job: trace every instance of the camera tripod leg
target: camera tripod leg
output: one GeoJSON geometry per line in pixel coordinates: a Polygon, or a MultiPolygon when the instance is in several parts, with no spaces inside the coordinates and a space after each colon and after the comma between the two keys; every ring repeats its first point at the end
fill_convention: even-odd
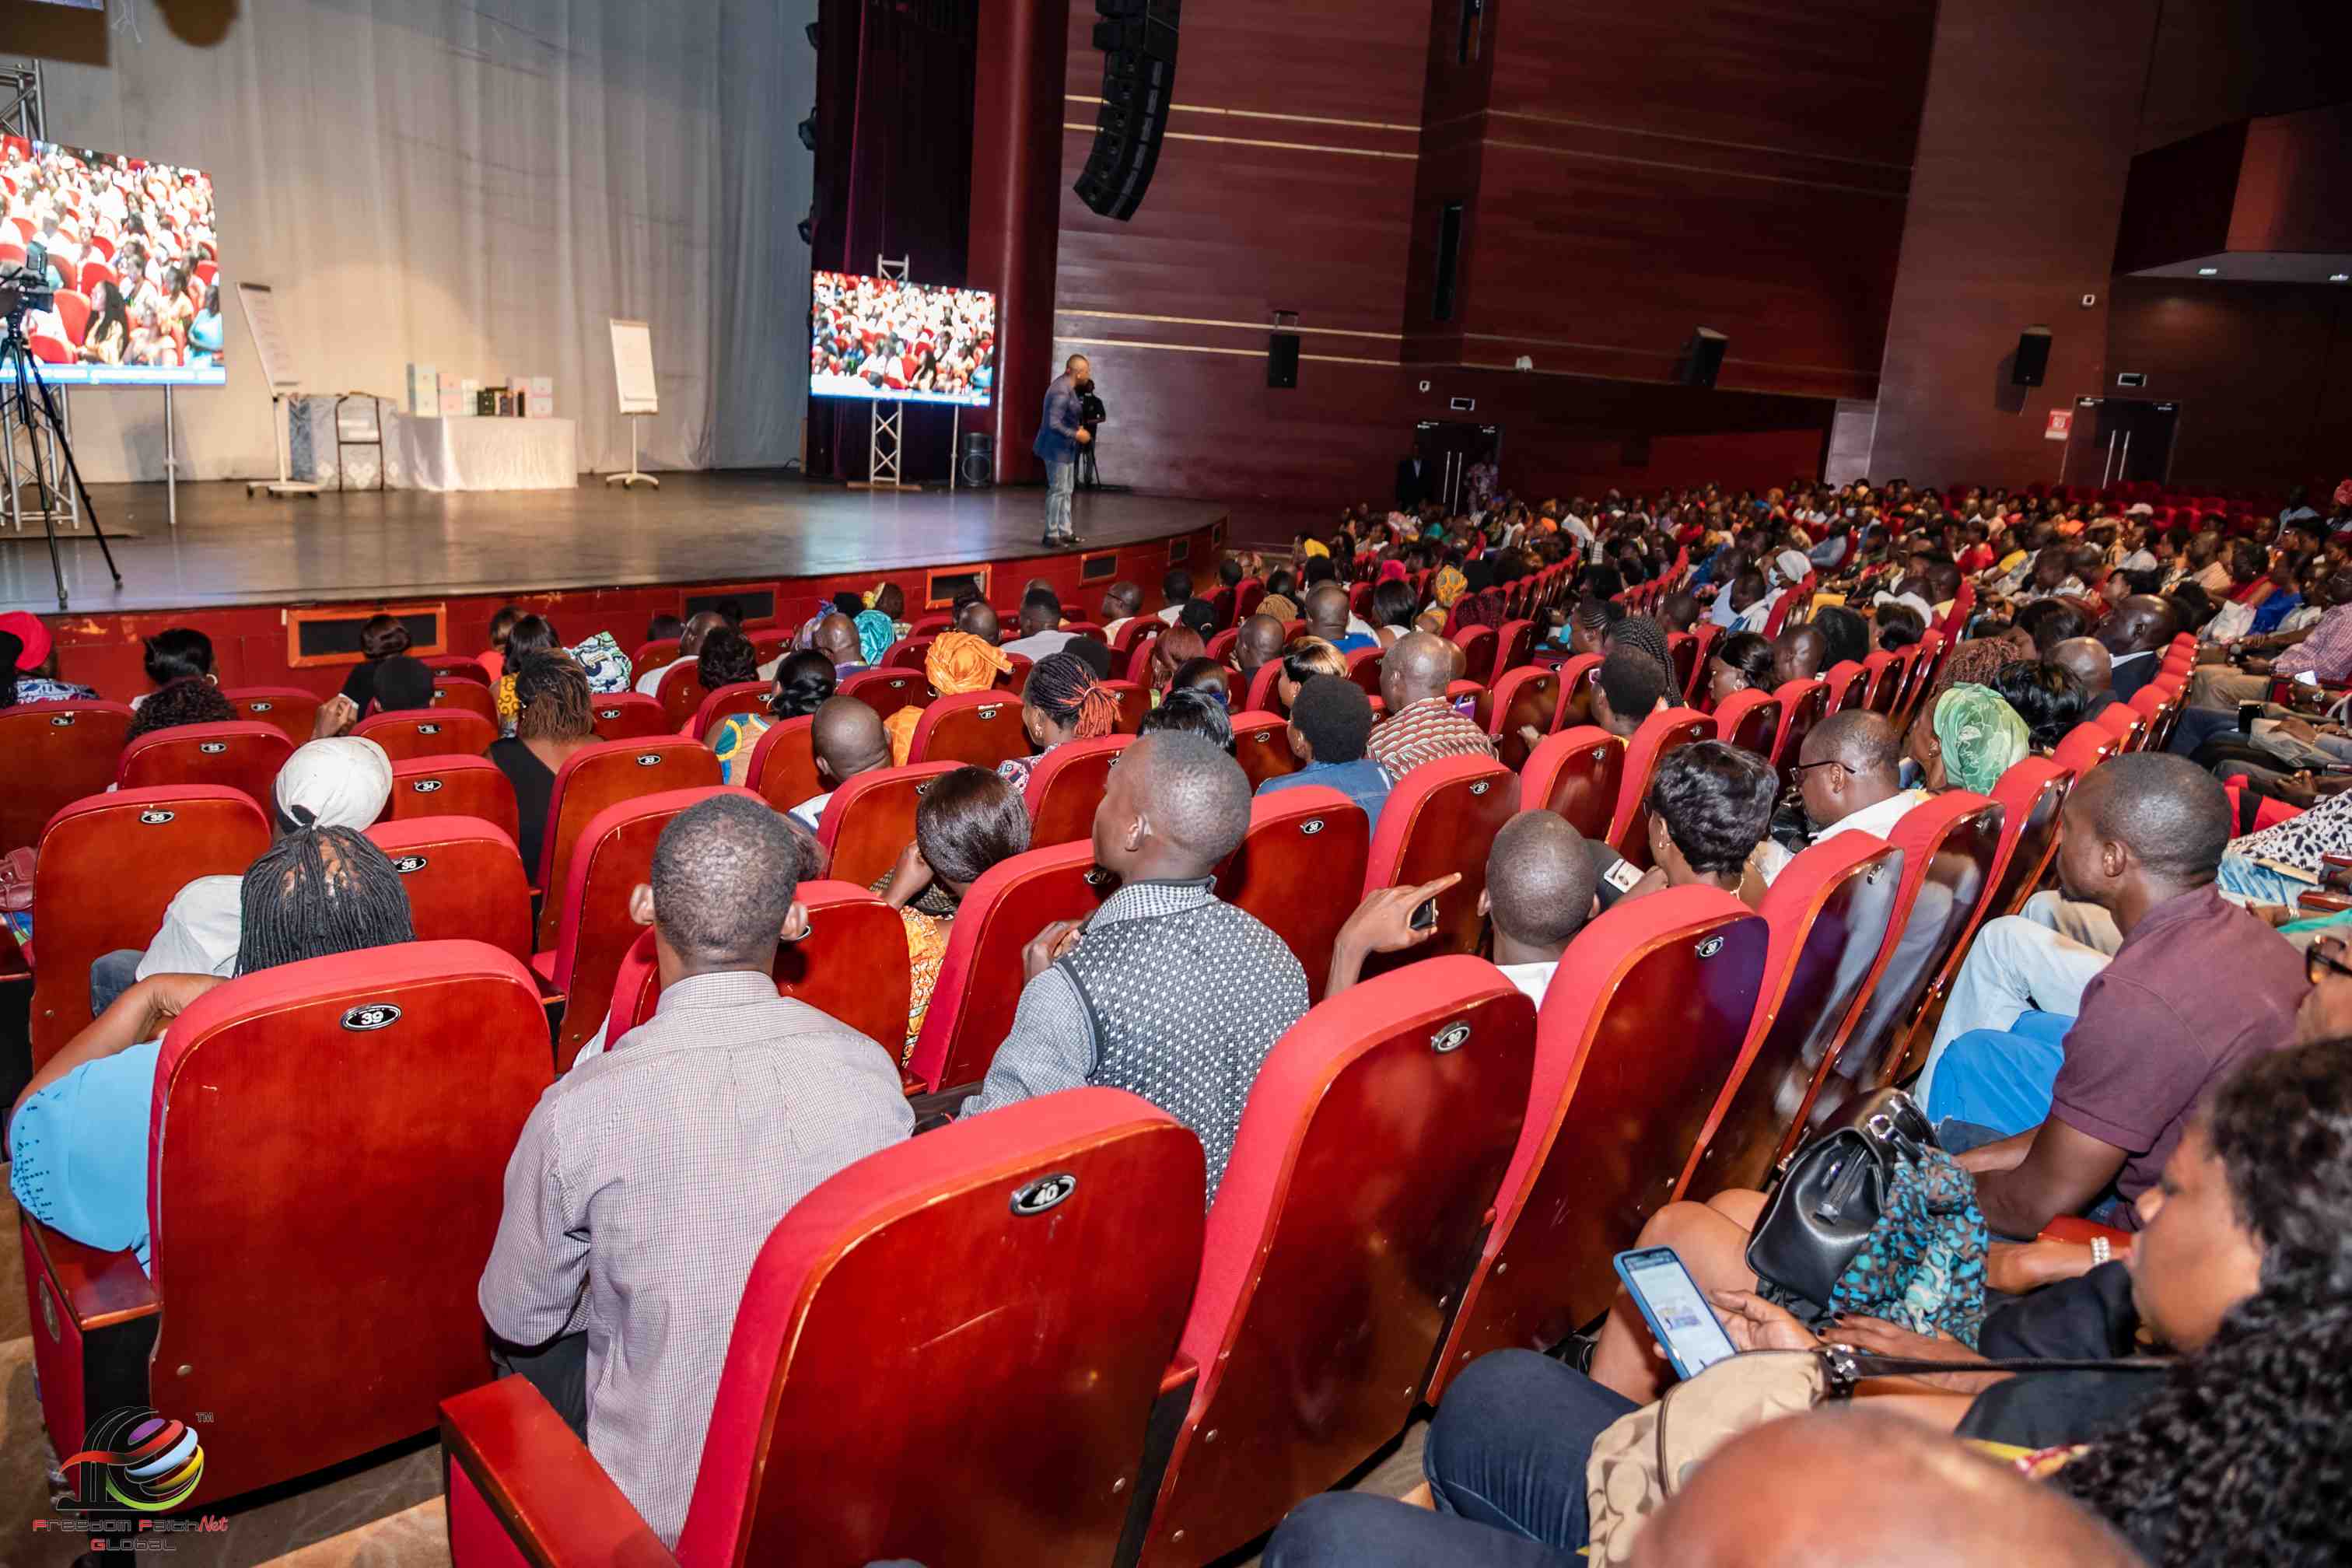
{"type": "MultiPolygon", "coordinates": [[[[89,519],[92,533],[100,549],[115,587],[119,590],[122,584],[121,574],[115,562],[87,485],[81,475],[68,438],[65,437],[63,421],[57,408],[53,390],[36,375],[35,384],[40,389],[45,411],[51,428],[58,432],[58,446],[66,470],[77,489],[83,509],[89,519]]],[[[60,574],[59,587],[60,609],[65,608],[65,595],[60,574]]],[[[55,551],[54,528],[50,542],[55,551]]]]}
{"type": "MultiPolygon", "coordinates": [[[[7,394],[11,417],[10,427],[21,426],[26,433],[32,472],[32,490],[41,505],[59,612],[67,610],[68,599],[54,521],[56,496],[49,483],[42,455],[42,424],[28,390],[29,365],[27,357],[20,352],[10,354],[14,362],[14,374],[7,394]]],[[[16,485],[14,474],[15,455],[12,450],[5,456],[11,467],[10,486],[20,528],[24,500],[16,485]]]]}

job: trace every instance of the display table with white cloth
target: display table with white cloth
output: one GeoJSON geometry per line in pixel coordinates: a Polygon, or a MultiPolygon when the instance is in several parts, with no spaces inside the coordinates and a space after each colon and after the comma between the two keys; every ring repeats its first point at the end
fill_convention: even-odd
{"type": "Polygon", "coordinates": [[[578,479],[576,422],[569,418],[477,416],[425,417],[387,413],[384,435],[385,465],[390,486],[437,491],[575,488],[578,479]]]}

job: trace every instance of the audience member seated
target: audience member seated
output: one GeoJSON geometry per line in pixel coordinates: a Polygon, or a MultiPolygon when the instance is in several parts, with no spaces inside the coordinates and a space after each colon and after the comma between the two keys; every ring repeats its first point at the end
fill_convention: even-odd
{"type": "MultiPolygon", "coordinates": [[[[518,845],[527,879],[536,887],[541,868],[539,864],[556,773],[572,755],[596,742],[591,695],[584,672],[563,652],[541,652],[523,656],[510,680],[518,705],[515,735],[493,742],[486,754],[513,785],[518,807],[518,845]]],[[[562,898],[562,889],[547,889],[549,897],[562,898]]]]}
{"type": "MultiPolygon", "coordinates": [[[[2113,657],[2096,638],[2085,636],[2063,640],[2053,647],[2046,661],[2073,677],[2084,696],[2078,718],[2084,721],[2095,719],[2117,700],[2113,690],[2113,657]]],[[[2012,707],[2019,707],[2015,699],[2011,698],[2012,707]]]]}
{"type": "Polygon", "coordinates": [[[767,714],[740,713],[728,716],[708,739],[720,763],[723,781],[732,785],[745,783],[744,773],[760,739],[776,721],[814,715],[835,693],[836,684],[832,659],[812,648],[785,654],[777,662],[773,673],[774,688],[767,704],[767,714]]]}
{"type": "Polygon", "coordinates": [[[1295,575],[1287,567],[1272,570],[1265,578],[1265,594],[1259,605],[1259,612],[1273,617],[1286,625],[1289,621],[1301,618],[1297,603],[1291,595],[1298,590],[1295,575]]]}
{"type": "Polygon", "coordinates": [[[183,677],[145,696],[125,733],[126,745],[149,733],[184,725],[236,721],[241,717],[234,704],[210,681],[201,677],[183,677]]]}
{"type": "MultiPolygon", "coordinates": [[[[999,649],[993,639],[995,616],[984,602],[975,601],[972,607],[984,612],[989,633],[983,636],[968,630],[949,630],[938,634],[925,651],[925,675],[933,696],[942,698],[991,689],[999,675],[1009,675],[1013,668],[1009,658],[999,649]]],[[[909,761],[913,737],[924,711],[921,708],[910,706],[898,710],[883,721],[890,743],[892,765],[905,766],[909,761]]]]}
{"type": "Polygon", "coordinates": [[[934,780],[917,807],[916,837],[880,887],[884,901],[899,910],[905,929],[911,970],[910,1011],[899,1058],[901,1067],[909,1062],[930,1003],[949,939],[950,922],[971,884],[987,869],[1029,848],[1031,824],[1019,787],[986,769],[966,766],[934,780]]]}
{"type": "MultiPolygon", "coordinates": [[[[227,963],[194,969],[147,970],[35,1073],[17,1100],[8,1125],[12,1190],[26,1214],[89,1246],[108,1251],[132,1250],[144,1269],[150,1263],[150,1118],[163,1035],[170,1021],[224,979],[309,959],[414,940],[407,895],[389,858],[353,826],[292,826],[283,819],[285,783],[280,773],[281,836],[240,878],[203,879],[229,886],[231,948],[227,963]]],[[[372,750],[388,784],[389,765],[370,742],[312,742],[296,759],[324,747],[372,750]]]]}
{"type": "Polygon", "coordinates": [[[93,689],[58,679],[58,653],[47,624],[28,612],[0,613],[0,670],[14,676],[13,689],[0,692],[0,708],[41,702],[97,700],[99,695],[93,689]]]}
{"type": "Polygon", "coordinates": [[[814,635],[813,647],[832,661],[837,682],[866,668],[862,640],[854,617],[837,610],[820,618],[814,635]]]}
{"type": "Polygon", "coordinates": [[[1187,601],[1180,609],[1177,625],[1190,630],[1203,640],[1214,635],[1218,617],[1216,606],[1207,599],[1195,597],[1187,601]]]}
{"type": "Polygon", "coordinates": [[[1428,632],[1415,632],[1399,640],[1382,656],[1381,685],[1389,715],[1372,732],[1367,752],[1394,784],[1417,766],[1451,757],[1471,755],[1493,758],[1498,754],[1495,740],[1471,718],[1457,711],[1447,695],[1458,650],[1454,645],[1428,632]]]}
{"type": "MultiPolygon", "coordinates": [[[[1539,1006],[1568,943],[1602,907],[1600,880],[1605,864],[1617,860],[1606,846],[1584,838],[1565,818],[1548,810],[1531,810],[1516,815],[1500,828],[1489,854],[1486,888],[1480,896],[1479,914],[1492,918],[1493,962],[1511,982],[1539,1006]]],[[[1453,872],[1426,885],[1377,889],[1360,904],[1338,934],[1325,999],[1355,985],[1371,954],[1402,952],[1428,941],[1434,929],[1417,929],[1411,921],[1412,910],[1457,884],[1461,874],[1453,872]]]]}
{"type": "Polygon", "coordinates": [[[1335,583],[1325,582],[1308,592],[1305,607],[1308,633],[1332,644],[1343,654],[1379,646],[1379,639],[1369,632],[1356,632],[1349,629],[1352,619],[1348,590],[1335,583]]]}
{"type": "Polygon", "coordinates": [[[369,711],[371,700],[384,711],[409,705],[383,702],[374,684],[382,663],[393,656],[404,655],[413,643],[406,623],[388,614],[376,614],[363,623],[359,637],[362,661],[350,669],[340,692],[363,715],[369,711]]]}
{"type": "Polygon", "coordinates": [[[1773,640],[1769,679],[1773,689],[1795,680],[1818,679],[1828,666],[1826,659],[1828,641],[1822,628],[1811,620],[1802,624],[1784,628],[1773,640]]]}
{"type": "Polygon", "coordinates": [[[1914,603],[1881,595],[1869,617],[1874,651],[1894,652],[1916,644],[1922,639],[1927,626],[1927,619],[1914,603]]]}
{"type": "MultiPolygon", "coordinates": [[[[705,640],[697,659],[696,679],[701,690],[707,694],[730,685],[757,679],[758,653],[747,637],[730,626],[716,627],[705,640]]],[[[836,617],[827,617],[828,625],[836,617]]]]}
{"type": "Polygon", "coordinates": [[[1416,628],[1418,622],[1418,604],[1411,584],[1401,575],[1382,579],[1375,588],[1371,599],[1373,636],[1384,650],[1416,628]]]}
{"type": "Polygon", "coordinates": [[[1649,796],[1651,868],[1622,895],[1628,900],[1672,887],[1704,885],[1730,892],[1753,908],[1760,904],[1766,885],[1750,863],[1769,827],[1780,790],[1775,769],[1754,753],[1718,740],[1706,740],[1670,751],[1658,760],[1649,796]]]}
{"type": "Polygon", "coordinates": [[[1775,645],[1759,634],[1741,632],[1722,638],[1709,656],[1706,688],[1710,707],[1717,708],[1738,692],[1748,689],[1772,690],[1777,659],[1775,645]]]}
{"type": "Polygon", "coordinates": [[[1116,697],[1078,655],[1052,651],[1038,658],[1024,689],[1021,722],[1034,752],[1030,756],[1001,762],[996,770],[1019,793],[1025,793],[1034,768],[1056,747],[1070,741],[1097,739],[1113,732],[1119,711],[1116,697]]]}
{"type": "Polygon", "coordinates": [[[816,832],[832,795],[855,776],[894,766],[891,740],[884,721],[869,704],[854,696],[835,696],[824,702],[816,710],[810,734],[816,774],[827,787],[825,792],[791,806],[789,815],[812,836],[816,832]]]}
{"type": "MultiPolygon", "coordinates": [[[[657,616],[648,627],[648,641],[657,640],[664,637],[677,637],[678,648],[673,661],[638,671],[634,689],[646,696],[657,696],[662,679],[675,664],[698,658],[710,632],[727,627],[728,622],[716,611],[706,610],[692,616],[680,626],[675,616],[657,616]],[[658,629],[666,622],[671,627],[667,632],[658,629]]],[[[518,655],[509,652],[509,669],[518,655]]],[[[549,647],[554,646],[551,629],[549,647]]]]}
{"type": "Polygon", "coordinates": [[[1205,658],[1205,644],[1201,636],[1189,626],[1179,624],[1152,640],[1147,663],[1146,684],[1156,696],[1167,690],[1179,668],[1190,662],[1205,658]]]}
{"type": "Polygon", "coordinates": [[[1297,772],[1266,780],[1256,790],[1260,796],[1307,784],[1335,789],[1359,805],[1376,826],[1390,789],[1388,774],[1365,752],[1374,727],[1370,699],[1353,681],[1339,676],[1314,676],[1301,685],[1289,709],[1288,746],[1302,765],[1297,772]]]}
{"type": "MultiPolygon", "coordinates": [[[[509,668],[508,651],[513,629],[524,613],[519,606],[510,604],[502,606],[493,615],[488,627],[488,649],[479,658],[494,684],[501,679],[509,668]]],[[[683,625],[675,616],[656,615],[649,622],[646,640],[650,642],[677,637],[683,625]]]]}
{"type": "Polygon", "coordinates": [[[1163,733],[1140,738],[1123,752],[1095,818],[1096,862],[1123,883],[1085,922],[1058,921],[1045,927],[1024,952],[1026,980],[1010,1032],[993,1058],[980,1093],[965,1102],[966,1116],[1083,1084],[1123,1088],[1158,1105],[1201,1138],[1207,1156],[1207,1196],[1213,1201],[1255,1076],[1269,1049],[1308,1008],[1307,985],[1297,960],[1269,928],[1213,895],[1214,871],[1245,837],[1250,815],[1248,781],[1236,763],[1209,742],[1189,734],[1163,733]]]}
{"type": "MultiPolygon", "coordinates": [[[[1794,773],[1801,802],[1808,845],[1845,831],[1864,831],[1884,838],[1905,814],[1930,797],[1926,788],[1903,786],[1900,780],[1901,744],[1890,721],[1874,711],[1849,709],[1829,716],[1806,734],[1794,773]]],[[[1793,857],[1794,850],[1770,839],[1759,846],[1754,868],[1768,885],[1793,857]]]]}
{"type": "Polygon", "coordinates": [[[1142,609],[1142,591],[1139,585],[1129,581],[1121,580],[1113,584],[1106,590],[1097,611],[1107,637],[1116,637],[1120,629],[1142,609]]]}
{"type": "MultiPolygon", "coordinates": [[[[1201,688],[1172,687],[1160,703],[1144,716],[1139,727],[1139,735],[1175,731],[1195,735],[1214,744],[1230,755],[1235,750],[1225,695],[1222,690],[1213,694],[1201,688]]],[[[1200,664],[1207,661],[1194,659],[1188,664],[1200,664]]]]}
{"type": "MultiPolygon", "coordinates": [[[[1918,783],[1930,795],[1958,789],[1989,796],[2007,769],[2028,756],[2033,749],[2027,722],[1996,689],[1971,684],[1958,684],[1939,691],[1912,721],[1905,739],[1905,759],[1918,770],[1918,783]]],[[[2072,680],[2051,666],[2011,666],[2011,670],[2047,671],[2063,680],[2072,680]]]]}
{"type": "Polygon", "coordinates": [[[1164,575],[1162,584],[1163,607],[1155,613],[1158,618],[1171,627],[1178,624],[1184,606],[1193,597],[1193,581],[1188,570],[1171,567],[1164,575]]]}
{"type": "Polygon", "coordinates": [[[1061,650],[1074,635],[1059,629],[1062,620],[1062,605],[1051,588],[1034,587],[1024,593],[1020,614],[1020,637],[1003,645],[1006,653],[1022,655],[1036,661],[1061,650]]]}
{"type": "MultiPolygon", "coordinates": [[[[157,691],[177,681],[192,679],[217,686],[213,643],[206,634],[191,628],[173,627],[143,639],[143,668],[152,687],[157,691]]],[[[130,705],[139,710],[153,692],[134,695],[130,705]]]]}
{"type": "Polygon", "coordinates": [[[1251,676],[1265,663],[1281,657],[1287,639],[1286,630],[1283,622],[1265,613],[1255,613],[1242,621],[1237,631],[1234,649],[1234,667],[1244,676],[1251,676]]]}
{"type": "Polygon", "coordinates": [[[807,847],[782,817],[754,799],[722,795],[684,810],[665,827],[630,912],[653,929],[662,986],[654,1016],[596,1055],[583,1055],[531,1110],[507,1168],[504,1213],[478,1292],[504,1369],[527,1376],[586,1443],[598,1463],[663,1543],[674,1545],[685,1518],[738,1303],[755,1256],[795,1201],[844,1167],[908,1135],[913,1121],[888,1050],[774,986],[776,944],[806,935],[807,915],[795,898],[807,847]]]}
{"type": "MultiPolygon", "coordinates": [[[[1348,679],[1347,656],[1340,654],[1333,644],[1320,638],[1304,636],[1288,645],[1283,656],[1282,671],[1276,680],[1276,694],[1285,710],[1296,700],[1298,689],[1307,680],[1321,674],[1348,679]]],[[[1450,669],[1452,656],[1447,656],[1450,669]]]]}
{"type": "MultiPolygon", "coordinates": [[[[1605,658],[1622,648],[1629,648],[1652,659],[1665,672],[1669,689],[1678,689],[1665,629],[1659,622],[1643,616],[1626,616],[1612,622],[1602,640],[1601,649],[1605,658]]],[[[1725,639],[1727,643],[1741,636],[1753,635],[1742,633],[1725,639]]]]}
{"type": "Polygon", "coordinates": [[[2163,651],[2182,628],[2172,602],[2154,595],[2136,595],[2119,603],[2099,625],[2095,636],[2111,655],[2111,689],[2116,700],[2127,702],[2157,675],[2163,651]]]}

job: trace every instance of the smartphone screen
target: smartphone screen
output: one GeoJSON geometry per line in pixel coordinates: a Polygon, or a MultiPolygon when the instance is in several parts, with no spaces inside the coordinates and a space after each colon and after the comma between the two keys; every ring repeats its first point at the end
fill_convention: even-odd
{"type": "Polygon", "coordinates": [[[1738,1353],[1702,1291],[1672,1248],[1655,1247],[1618,1254],[1616,1267],[1637,1305],[1682,1377],[1688,1378],[1710,1364],[1738,1353]]]}
{"type": "Polygon", "coordinates": [[[1415,931],[1426,931],[1435,928],[1438,917],[1438,900],[1433,897],[1424,900],[1412,910],[1409,918],[1410,928],[1415,931]]]}

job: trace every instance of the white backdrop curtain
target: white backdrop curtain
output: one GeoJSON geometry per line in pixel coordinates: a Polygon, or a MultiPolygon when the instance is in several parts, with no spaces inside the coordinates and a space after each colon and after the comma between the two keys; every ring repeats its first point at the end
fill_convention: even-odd
{"type": "MultiPolygon", "coordinates": [[[[813,165],[793,128],[812,107],[816,58],[803,34],[816,0],[243,0],[220,40],[200,47],[178,38],[146,0],[110,0],[118,18],[105,67],[45,62],[47,132],[52,142],[205,168],[215,184],[229,385],[180,390],[176,401],[182,478],[236,478],[275,472],[270,403],[233,289],[239,280],[272,286],[308,391],[401,393],[412,361],[495,384],[513,376],[551,375],[558,414],[579,420],[582,465],[601,472],[626,467],[630,432],[616,410],[607,318],[650,321],[661,404],[642,431],[646,467],[743,467],[797,459],[805,412],[808,250],[794,230],[810,202],[813,165]]],[[[150,390],[86,389],[72,393],[75,447],[90,481],[163,477],[162,395],[150,390]]]]}

